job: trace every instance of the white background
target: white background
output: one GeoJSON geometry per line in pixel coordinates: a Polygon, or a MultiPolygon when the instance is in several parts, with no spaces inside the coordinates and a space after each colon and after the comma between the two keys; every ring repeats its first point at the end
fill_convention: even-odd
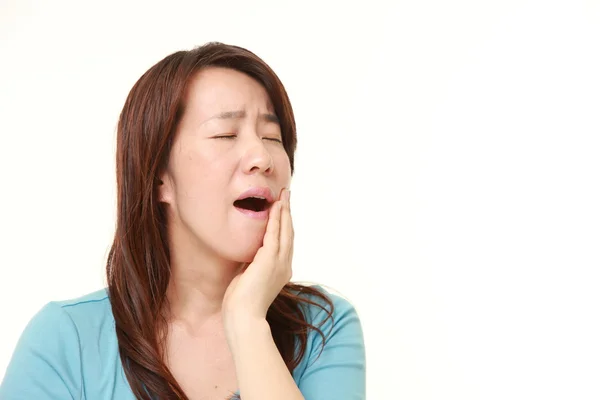
{"type": "Polygon", "coordinates": [[[104,264],[114,230],[114,158],[116,121],[128,91],[145,70],[171,52],[216,40],[249,48],[272,66],[285,84],[295,110],[298,128],[297,172],[292,184],[292,204],[296,232],[294,279],[323,283],[347,296],[359,311],[365,332],[369,399],[599,399],[600,393],[600,1],[496,1],[310,2],[306,1],[120,2],[0,0],[0,255],[0,377],[26,322],[47,302],[79,296],[104,286],[104,264]]]}

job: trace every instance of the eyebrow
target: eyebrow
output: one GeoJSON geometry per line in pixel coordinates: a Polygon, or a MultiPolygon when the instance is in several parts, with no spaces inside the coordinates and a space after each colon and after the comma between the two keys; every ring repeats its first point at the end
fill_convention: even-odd
{"type": "MultiPolygon", "coordinates": [[[[210,119],[216,118],[221,119],[241,119],[246,116],[246,112],[242,110],[238,111],[231,111],[223,112],[212,117],[210,119]]],[[[267,122],[271,122],[279,124],[280,122],[278,118],[275,114],[269,113],[261,114],[260,117],[263,120],[267,122]]]]}

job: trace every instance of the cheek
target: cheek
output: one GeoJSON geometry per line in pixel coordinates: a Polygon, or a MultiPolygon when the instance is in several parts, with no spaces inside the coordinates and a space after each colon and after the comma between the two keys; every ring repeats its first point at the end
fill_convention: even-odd
{"type": "Polygon", "coordinates": [[[178,195],[185,198],[196,199],[202,199],[208,201],[213,197],[216,192],[220,192],[225,184],[224,180],[226,164],[222,159],[197,151],[181,154],[177,164],[177,174],[178,178],[176,182],[177,190],[178,195]]]}
{"type": "Polygon", "coordinates": [[[278,154],[273,155],[273,159],[277,170],[279,171],[278,176],[283,180],[287,179],[289,181],[291,178],[291,168],[289,159],[286,152],[282,150],[283,151],[276,153],[278,154]]]}

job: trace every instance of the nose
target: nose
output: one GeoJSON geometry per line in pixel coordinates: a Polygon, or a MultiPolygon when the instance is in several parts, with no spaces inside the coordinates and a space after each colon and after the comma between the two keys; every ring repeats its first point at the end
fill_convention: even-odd
{"type": "Polygon", "coordinates": [[[273,172],[273,168],[274,166],[272,157],[265,146],[261,138],[255,136],[249,140],[244,154],[243,163],[243,167],[244,173],[249,174],[257,173],[257,172],[269,175],[273,172]]]}

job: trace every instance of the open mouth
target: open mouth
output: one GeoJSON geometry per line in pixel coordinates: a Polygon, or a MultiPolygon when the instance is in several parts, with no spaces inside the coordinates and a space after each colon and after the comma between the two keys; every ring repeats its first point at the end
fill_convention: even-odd
{"type": "Polygon", "coordinates": [[[252,211],[257,212],[265,211],[269,208],[270,204],[265,198],[257,197],[249,197],[244,199],[234,201],[234,206],[238,208],[252,211]]]}

